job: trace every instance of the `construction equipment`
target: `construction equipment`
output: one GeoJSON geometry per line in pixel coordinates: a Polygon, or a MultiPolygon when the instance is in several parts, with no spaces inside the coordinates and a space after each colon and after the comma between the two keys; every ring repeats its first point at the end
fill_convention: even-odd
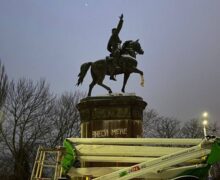
{"type": "Polygon", "coordinates": [[[135,178],[152,179],[170,179],[182,176],[192,177],[201,179],[207,176],[209,170],[212,164],[220,161],[220,139],[213,137],[207,137],[204,139],[179,139],[145,138],[67,138],[63,145],[72,151],[68,153],[68,160],[64,157],[62,164],[65,164],[64,168],[66,172],[71,178],[91,176],[96,180],[126,180],[135,178]],[[132,163],[131,167],[87,167],[75,168],[70,166],[76,159],[80,160],[82,165],[86,162],[102,162],[110,163],[115,162],[120,164],[127,163],[132,163]],[[70,158],[70,154],[72,154],[72,158],[70,158]]]}
{"type": "Polygon", "coordinates": [[[35,158],[34,166],[32,171],[31,180],[57,180],[61,178],[62,178],[62,169],[61,164],[62,156],[64,152],[65,149],[63,147],[49,148],[44,148],[40,146],[37,151],[36,160],[35,158]]]}

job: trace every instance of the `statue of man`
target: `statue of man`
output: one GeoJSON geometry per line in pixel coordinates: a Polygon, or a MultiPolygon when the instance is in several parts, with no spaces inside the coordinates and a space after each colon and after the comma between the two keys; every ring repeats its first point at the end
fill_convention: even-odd
{"type": "Polygon", "coordinates": [[[113,56],[112,65],[113,63],[113,68],[110,68],[110,78],[111,80],[115,80],[116,82],[116,79],[114,77],[115,69],[120,68],[118,65],[118,61],[120,57],[121,43],[122,42],[119,37],[119,33],[122,27],[123,23],[123,14],[120,14],[122,15],[118,18],[120,19],[118,23],[117,28],[113,28],[112,30],[112,34],[108,42],[107,49],[111,54],[109,55],[112,56],[113,56]]]}

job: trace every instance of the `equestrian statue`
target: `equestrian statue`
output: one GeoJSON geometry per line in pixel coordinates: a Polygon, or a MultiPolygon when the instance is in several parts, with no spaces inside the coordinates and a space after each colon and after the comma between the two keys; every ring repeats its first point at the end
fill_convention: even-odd
{"type": "Polygon", "coordinates": [[[104,84],[103,85],[103,81],[105,77],[105,75],[109,75],[110,76],[110,80],[114,80],[115,82],[115,75],[122,74],[124,74],[124,78],[123,85],[121,90],[124,94],[125,90],[125,87],[128,79],[131,73],[139,73],[141,76],[141,86],[144,86],[144,80],[143,73],[141,70],[137,69],[137,65],[136,56],[138,54],[144,55],[144,52],[138,40],[132,41],[134,40],[128,40],[124,42],[122,46],[121,47],[121,42],[122,42],[119,37],[119,33],[122,27],[123,23],[123,14],[118,18],[120,18],[119,22],[117,26],[117,27],[112,29],[112,34],[109,40],[107,47],[107,49],[111,54],[104,59],[101,59],[94,62],[88,62],[81,65],[80,72],[78,75],[78,80],[77,84],[78,86],[82,83],[85,76],[90,67],[90,69],[92,78],[93,79],[89,86],[88,96],[91,96],[91,94],[93,87],[97,84],[103,87],[104,88],[111,94],[112,92],[111,88],[104,84]]]}

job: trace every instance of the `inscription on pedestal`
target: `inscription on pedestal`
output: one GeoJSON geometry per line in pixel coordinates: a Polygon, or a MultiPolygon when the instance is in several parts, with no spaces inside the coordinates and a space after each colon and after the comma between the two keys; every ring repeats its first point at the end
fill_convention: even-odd
{"type": "Polygon", "coordinates": [[[118,129],[113,129],[109,130],[107,129],[92,131],[92,138],[100,138],[109,137],[113,137],[124,136],[122,135],[126,136],[127,134],[127,128],[116,128],[118,129]]]}
{"type": "Polygon", "coordinates": [[[142,97],[134,96],[99,96],[95,97],[91,97],[83,99],[77,106],[80,112],[81,122],[81,137],[88,138],[114,138],[125,137],[123,138],[134,137],[132,138],[142,137],[142,129],[143,111],[147,103],[143,101],[142,97]]]}

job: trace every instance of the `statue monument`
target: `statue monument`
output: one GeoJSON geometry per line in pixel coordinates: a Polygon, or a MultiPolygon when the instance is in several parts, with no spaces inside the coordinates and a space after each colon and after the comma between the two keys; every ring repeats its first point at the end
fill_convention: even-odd
{"type": "Polygon", "coordinates": [[[110,52],[111,54],[104,59],[98,60],[94,62],[88,62],[81,65],[80,72],[78,75],[78,80],[77,84],[78,86],[82,83],[84,78],[86,75],[89,68],[91,69],[92,81],[89,86],[88,96],[91,96],[92,91],[93,87],[97,84],[103,87],[104,88],[111,94],[112,92],[111,88],[104,84],[103,81],[106,75],[109,75],[111,80],[116,80],[114,76],[118,74],[124,74],[124,78],[123,85],[121,90],[124,94],[125,90],[125,87],[128,79],[131,73],[137,73],[141,75],[141,86],[144,86],[144,81],[143,72],[137,68],[137,64],[136,55],[139,54],[144,54],[144,52],[138,40],[132,41],[134,40],[128,40],[123,43],[122,48],[121,45],[121,41],[118,36],[119,33],[122,27],[123,21],[123,13],[120,17],[120,20],[117,27],[112,29],[112,34],[109,40],[107,48],[110,52]]]}
{"type": "Polygon", "coordinates": [[[104,59],[98,60],[94,62],[88,62],[81,65],[81,67],[78,80],[77,85],[81,84],[89,68],[91,69],[91,73],[93,80],[89,86],[88,97],[81,100],[77,107],[80,113],[81,121],[81,137],[88,138],[104,138],[113,137],[115,138],[120,137],[133,138],[142,137],[142,129],[143,111],[147,104],[142,98],[130,93],[117,95],[113,94],[111,88],[104,84],[103,81],[106,75],[110,76],[110,80],[116,80],[114,76],[118,74],[124,74],[124,82],[121,91],[124,93],[127,81],[131,73],[139,73],[141,76],[141,84],[143,87],[144,83],[143,72],[137,68],[137,64],[136,55],[144,53],[138,40],[126,40],[121,47],[122,42],[118,36],[123,24],[123,14],[121,14],[117,27],[112,29],[112,33],[107,44],[107,49],[111,54],[104,59]],[[103,87],[108,91],[110,95],[100,96],[91,96],[92,88],[97,84],[103,87]]]}

